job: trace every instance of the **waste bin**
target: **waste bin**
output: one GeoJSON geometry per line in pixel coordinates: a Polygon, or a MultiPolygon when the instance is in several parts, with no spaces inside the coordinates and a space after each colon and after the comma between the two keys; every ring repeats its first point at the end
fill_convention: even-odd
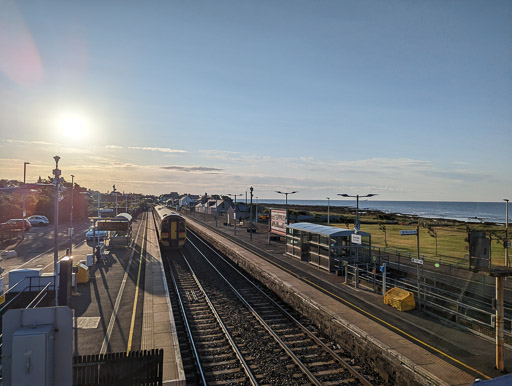
{"type": "Polygon", "coordinates": [[[87,283],[88,282],[90,278],[89,273],[89,268],[88,266],[80,262],[77,266],[78,270],[76,274],[76,280],[77,284],[87,283]]]}

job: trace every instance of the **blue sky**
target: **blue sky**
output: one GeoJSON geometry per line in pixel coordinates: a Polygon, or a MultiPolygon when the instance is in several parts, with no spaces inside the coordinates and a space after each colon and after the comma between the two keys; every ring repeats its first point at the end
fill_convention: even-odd
{"type": "Polygon", "coordinates": [[[252,185],[260,198],[277,198],[276,190],[298,190],[297,199],[320,199],[340,193],[378,193],[381,200],[436,200],[497,201],[512,194],[510,135],[512,131],[512,3],[508,1],[181,1],[75,1],[29,2],[2,0],[0,4],[0,178],[23,178],[23,161],[30,162],[27,173],[29,180],[52,173],[54,155],[59,154],[64,177],[74,174],[77,182],[94,189],[107,190],[115,183],[119,190],[158,194],[171,191],[198,193],[243,193],[252,185]]]}

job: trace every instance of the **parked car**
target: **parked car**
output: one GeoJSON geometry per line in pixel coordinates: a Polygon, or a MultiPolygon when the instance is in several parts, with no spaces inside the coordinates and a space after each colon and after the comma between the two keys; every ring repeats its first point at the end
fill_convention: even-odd
{"type": "Polygon", "coordinates": [[[94,231],[94,227],[90,227],[87,232],[86,235],[86,240],[89,241],[97,240],[99,239],[100,241],[105,240],[108,236],[108,231],[98,230],[97,227],[94,231]]]}
{"type": "Polygon", "coordinates": [[[49,225],[49,221],[47,217],[46,216],[38,215],[34,215],[27,218],[27,219],[33,227],[34,226],[44,226],[49,225]]]}
{"type": "Polygon", "coordinates": [[[31,226],[30,222],[26,219],[25,220],[21,219],[11,219],[1,225],[6,229],[17,230],[22,230],[23,226],[26,232],[28,230],[32,227],[31,226]]]}

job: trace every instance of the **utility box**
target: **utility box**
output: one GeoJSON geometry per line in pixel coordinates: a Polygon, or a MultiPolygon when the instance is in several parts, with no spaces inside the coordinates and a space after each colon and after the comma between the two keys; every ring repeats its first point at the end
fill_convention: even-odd
{"type": "Polygon", "coordinates": [[[54,385],[53,365],[54,351],[54,325],[40,325],[33,327],[21,327],[16,330],[12,337],[12,384],[15,385],[54,385]]]}
{"type": "Polygon", "coordinates": [[[415,303],[414,294],[401,288],[395,287],[386,292],[384,295],[384,303],[393,307],[401,311],[407,311],[415,309],[415,303]]]}
{"type": "Polygon", "coordinates": [[[72,310],[68,307],[44,307],[28,309],[10,309],[2,317],[3,344],[2,349],[2,385],[8,386],[23,385],[44,385],[67,386],[72,384],[73,315],[72,310]]]}
{"type": "Polygon", "coordinates": [[[65,257],[58,262],[58,279],[59,277],[58,286],[58,304],[64,306],[70,304],[71,293],[73,260],[69,257],[65,257]]]}
{"type": "Polygon", "coordinates": [[[86,264],[81,263],[77,265],[78,270],[76,274],[76,283],[79,284],[87,283],[88,282],[90,278],[89,271],[89,266],[88,268],[86,264]]]}

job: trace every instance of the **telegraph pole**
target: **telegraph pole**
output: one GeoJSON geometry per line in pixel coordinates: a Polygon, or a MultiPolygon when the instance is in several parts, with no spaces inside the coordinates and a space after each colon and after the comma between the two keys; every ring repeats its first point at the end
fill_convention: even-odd
{"type": "Polygon", "coordinates": [[[250,241],[252,241],[253,237],[253,219],[252,221],[253,215],[253,188],[251,185],[250,190],[250,206],[251,204],[250,211],[250,224],[249,222],[250,230],[250,241]]]}
{"type": "Polygon", "coordinates": [[[74,200],[74,175],[71,175],[72,179],[71,199],[70,223],[69,229],[70,247],[69,245],[70,256],[72,255],[73,241],[73,231],[74,233],[73,224],[73,220],[74,200]]]}
{"type": "MultiPolygon", "coordinates": [[[[59,183],[60,179],[61,171],[58,167],[58,163],[61,157],[58,156],[54,156],[54,158],[56,165],[55,169],[53,171],[55,181],[54,194],[54,255],[54,265],[55,285],[57,281],[57,274],[58,252],[58,236],[59,212],[58,208],[59,198],[59,183]]],[[[55,305],[58,306],[58,297],[56,292],[55,301],[55,305]]]]}
{"type": "Polygon", "coordinates": [[[25,234],[25,227],[26,207],[26,165],[31,163],[27,162],[24,162],[24,169],[23,188],[23,193],[22,191],[23,197],[22,217],[22,224],[21,233],[22,231],[21,239],[24,240],[25,234]]]}

